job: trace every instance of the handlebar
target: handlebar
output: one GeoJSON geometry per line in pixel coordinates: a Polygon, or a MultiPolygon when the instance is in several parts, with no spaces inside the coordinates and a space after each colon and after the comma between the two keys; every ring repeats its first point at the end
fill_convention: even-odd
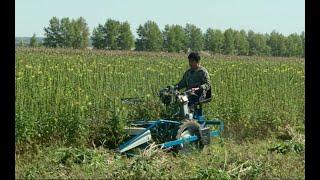
{"type": "Polygon", "coordinates": [[[185,93],[197,91],[201,88],[196,87],[198,88],[192,88],[186,91],[184,91],[185,93]]]}
{"type": "Polygon", "coordinates": [[[199,88],[193,88],[188,90],[183,92],[185,94],[187,94],[193,96],[197,96],[199,95],[195,94],[196,93],[194,92],[199,90],[199,88]]]}
{"type": "Polygon", "coordinates": [[[173,103],[177,100],[179,95],[194,96],[200,96],[197,94],[195,94],[195,91],[198,91],[200,89],[199,87],[186,90],[187,91],[180,92],[175,88],[173,86],[169,86],[166,88],[164,88],[160,90],[158,94],[160,98],[163,103],[168,105],[169,104],[173,103]]]}

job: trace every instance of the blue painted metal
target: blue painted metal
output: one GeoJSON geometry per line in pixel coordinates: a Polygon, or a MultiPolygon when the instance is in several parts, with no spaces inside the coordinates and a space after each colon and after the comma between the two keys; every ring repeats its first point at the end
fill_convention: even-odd
{"type": "Polygon", "coordinates": [[[164,122],[177,124],[181,124],[181,122],[169,120],[159,119],[160,122],[164,122]]]}
{"type": "Polygon", "coordinates": [[[170,123],[180,124],[180,122],[176,121],[161,119],[156,119],[158,120],[150,121],[135,121],[134,125],[135,124],[153,124],[159,121],[161,122],[165,122],[170,123]]]}
{"type": "Polygon", "coordinates": [[[145,130],[138,134],[128,141],[123,144],[121,144],[119,148],[120,148],[120,150],[128,146],[138,138],[139,138],[140,135],[153,128],[157,126],[158,124],[163,123],[170,123],[181,124],[181,122],[174,121],[168,120],[158,119],[160,120],[157,120],[151,123],[152,124],[148,126],[145,130]]]}
{"type": "Polygon", "coordinates": [[[219,137],[221,134],[219,130],[214,130],[216,131],[211,131],[210,134],[211,137],[219,137]]]}
{"type": "Polygon", "coordinates": [[[191,136],[186,138],[181,138],[177,140],[171,141],[161,144],[159,145],[164,148],[168,148],[176,145],[182,144],[186,142],[190,142],[195,141],[199,139],[198,136],[194,135],[195,136],[191,136]]]}
{"type": "Polygon", "coordinates": [[[220,132],[223,132],[224,130],[224,125],[223,121],[220,121],[220,125],[219,128],[220,132]]]}
{"type": "Polygon", "coordinates": [[[203,115],[203,111],[202,108],[196,108],[194,113],[193,118],[199,122],[199,124],[203,124],[205,121],[205,119],[203,115]]]}
{"type": "MultiPolygon", "coordinates": [[[[195,120],[200,124],[201,128],[205,128],[208,125],[218,125],[219,129],[210,132],[210,136],[213,137],[219,137],[224,129],[224,125],[222,121],[218,119],[206,120],[203,114],[202,108],[196,108],[193,117],[194,121],[195,120]]],[[[128,141],[120,145],[120,150],[128,146],[136,140],[139,136],[147,131],[157,127],[159,124],[164,123],[169,123],[167,124],[173,123],[178,125],[182,123],[180,121],[176,121],[161,119],[156,119],[158,120],[150,121],[137,121],[133,124],[142,125],[148,125],[146,129],[142,132],[138,134],[128,141]]],[[[158,145],[163,148],[167,148],[171,147],[188,142],[198,141],[199,137],[195,135],[187,138],[183,138],[176,140],[171,141],[160,144],[158,145]]],[[[124,153],[128,154],[127,152],[124,153]]],[[[132,155],[131,153],[130,156],[132,155]]]]}
{"type": "MultiPolygon", "coordinates": [[[[142,135],[146,132],[150,130],[150,134],[152,128],[153,132],[155,136],[157,133],[165,134],[164,138],[168,138],[169,142],[165,142],[160,144],[163,148],[167,148],[171,147],[188,142],[196,141],[202,138],[195,135],[185,138],[181,138],[177,140],[173,140],[177,132],[177,125],[179,125],[183,122],[162,119],[158,119],[153,121],[135,121],[133,125],[141,126],[146,129],[136,135],[128,141],[120,145],[120,150],[126,151],[137,146],[138,148],[138,144],[133,144],[138,140],[144,140],[139,143],[141,148],[148,143],[149,139],[140,139],[142,135]],[[166,132],[163,132],[164,128],[166,132]],[[158,128],[154,130],[153,128],[158,128]]],[[[219,137],[224,129],[224,125],[221,120],[215,119],[207,121],[204,116],[203,110],[201,104],[197,104],[193,116],[189,117],[197,121],[200,125],[200,129],[207,128],[201,132],[207,132],[203,135],[207,138],[208,129],[210,129],[205,127],[212,125],[220,127],[216,130],[210,131],[210,137],[219,137]]],[[[174,91],[178,91],[173,88],[169,87],[159,91],[162,92],[167,92],[172,95],[174,91]]],[[[185,94],[192,90],[187,90],[182,94],[187,95],[185,94]]],[[[122,152],[129,155],[134,155],[127,152],[122,152]]],[[[154,136],[154,140],[158,137],[154,136]]],[[[160,98],[162,98],[161,95],[160,93],[160,98]]],[[[171,95],[171,100],[173,97],[171,95]]],[[[182,93],[177,93],[180,94],[182,93]]]]}
{"type": "Polygon", "coordinates": [[[131,144],[133,142],[138,138],[139,138],[139,136],[149,130],[157,125],[160,121],[156,121],[156,122],[152,124],[139,134],[138,134],[131,139],[125,143],[120,145],[120,150],[131,144]]]}
{"type": "MultiPolygon", "coordinates": [[[[151,129],[154,128],[161,123],[170,123],[181,124],[181,122],[174,121],[168,120],[159,119],[151,123],[150,124],[145,130],[128,141],[121,145],[120,144],[120,149],[122,149],[128,146],[138,138],[138,136],[151,129]]],[[[219,130],[212,131],[210,134],[211,137],[219,137],[224,128],[223,123],[222,121],[215,119],[210,121],[205,121],[200,125],[203,127],[205,127],[207,125],[219,125],[219,130]]],[[[196,136],[191,136],[187,138],[166,142],[162,144],[159,144],[164,148],[168,148],[177,145],[187,142],[190,142],[198,140],[199,138],[195,135],[196,136]]],[[[198,118],[200,118],[202,121],[203,116],[199,116],[198,118]]],[[[197,119],[198,120],[199,122],[199,119],[197,119]]]]}
{"type": "Polygon", "coordinates": [[[203,124],[206,120],[205,120],[204,116],[200,115],[202,116],[195,116],[194,119],[197,120],[199,124],[203,124]]]}

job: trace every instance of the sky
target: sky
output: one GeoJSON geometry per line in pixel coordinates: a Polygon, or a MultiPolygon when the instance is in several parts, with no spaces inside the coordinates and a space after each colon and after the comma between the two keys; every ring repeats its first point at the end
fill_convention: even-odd
{"type": "Polygon", "coordinates": [[[270,33],[274,30],[283,34],[288,35],[292,33],[300,33],[305,30],[305,0],[156,0],[89,0],[85,1],[79,0],[15,0],[15,37],[30,37],[35,33],[37,37],[44,37],[44,27],[49,26],[49,20],[54,16],[60,19],[67,16],[71,19],[75,19],[81,16],[85,19],[89,27],[90,33],[92,33],[93,28],[98,26],[98,24],[103,24],[110,18],[122,22],[127,21],[131,26],[131,30],[136,37],[136,30],[140,24],[143,25],[148,19],[156,22],[162,31],[166,24],[172,25],[176,24],[184,26],[188,23],[194,24],[204,32],[209,28],[224,30],[230,28],[238,30],[244,29],[245,31],[252,30],[258,33],[270,33]]]}

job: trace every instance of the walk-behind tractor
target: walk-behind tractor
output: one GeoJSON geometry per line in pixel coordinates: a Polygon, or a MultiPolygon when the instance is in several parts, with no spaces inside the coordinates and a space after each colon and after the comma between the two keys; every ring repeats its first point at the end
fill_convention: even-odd
{"type": "Polygon", "coordinates": [[[120,152],[131,156],[135,148],[145,148],[152,143],[156,143],[160,148],[172,151],[188,151],[195,148],[200,149],[211,143],[214,137],[221,140],[221,136],[224,126],[222,121],[217,119],[210,120],[206,120],[203,114],[202,104],[211,101],[211,91],[207,92],[206,99],[200,101],[189,107],[189,101],[192,97],[199,96],[194,91],[188,90],[181,93],[172,86],[169,86],[159,91],[159,95],[161,102],[165,104],[167,108],[174,107],[175,113],[171,116],[172,120],[167,118],[148,121],[137,121],[131,124],[131,126],[126,128],[126,132],[130,135],[130,139],[120,145],[119,150],[120,152]]]}

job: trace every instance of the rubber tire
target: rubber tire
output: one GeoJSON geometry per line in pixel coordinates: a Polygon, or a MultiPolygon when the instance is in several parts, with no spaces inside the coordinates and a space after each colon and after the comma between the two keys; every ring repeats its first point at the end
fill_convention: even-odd
{"type": "Polygon", "coordinates": [[[200,137],[201,139],[200,132],[200,125],[197,121],[188,119],[185,119],[181,125],[180,124],[179,129],[177,133],[176,139],[180,139],[182,135],[182,133],[186,131],[187,130],[189,130],[191,135],[196,135],[200,138],[196,141],[192,142],[189,144],[184,144],[182,147],[181,145],[177,146],[177,150],[180,151],[184,152],[188,152],[194,147],[199,150],[202,150],[204,146],[201,142],[200,137]]]}

